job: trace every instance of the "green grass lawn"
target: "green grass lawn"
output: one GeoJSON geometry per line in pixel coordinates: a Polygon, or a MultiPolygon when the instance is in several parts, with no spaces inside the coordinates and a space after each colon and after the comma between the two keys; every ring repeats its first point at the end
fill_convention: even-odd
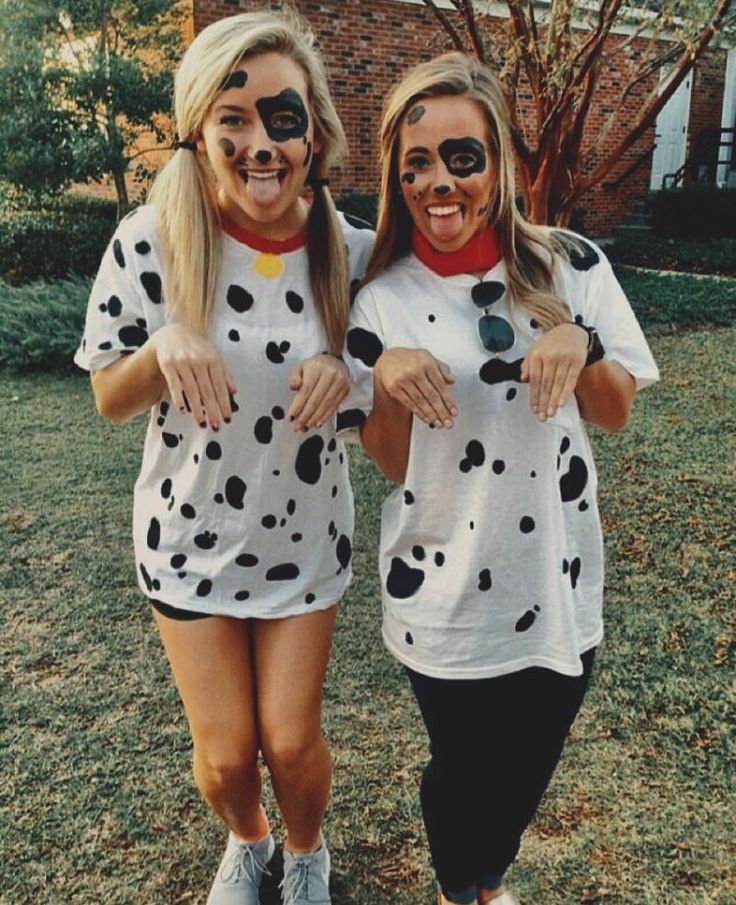
{"type": "MultiPolygon", "coordinates": [[[[0,374],[0,406],[4,443],[0,480],[1,697],[0,724],[0,901],[5,905],[164,905],[204,903],[224,835],[199,798],[191,778],[189,736],[149,612],[136,588],[129,527],[132,491],[145,424],[111,425],[96,417],[84,376],[12,375],[0,374]]],[[[734,532],[734,437],[736,425],[736,329],[728,328],[660,336],[652,341],[664,381],[638,399],[630,427],[613,439],[595,435],[608,553],[607,638],[601,649],[590,694],[555,779],[509,878],[523,905],[697,905],[736,903],[733,815],[732,683],[736,536],[734,532]]],[[[422,728],[401,671],[382,649],[375,555],[383,481],[359,452],[351,457],[358,505],[354,584],[341,607],[326,694],[326,730],[335,755],[334,793],[326,827],[334,857],[334,905],[416,905],[434,902],[416,789],[426,752],[422,728]]],[[[277,902],[272,883],[263,901],[277,902]]]]}

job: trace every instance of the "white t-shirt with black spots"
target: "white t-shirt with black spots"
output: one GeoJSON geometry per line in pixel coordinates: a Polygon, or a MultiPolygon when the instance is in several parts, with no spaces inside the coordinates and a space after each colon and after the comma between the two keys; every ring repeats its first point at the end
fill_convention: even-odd
{"type": "MultiPolygon", "coordinates": [[[[528,386],[519,380],[521,362],[541,332],[521,308],[513,315],[514,345],[496,358],[484,349],[477,330],[480,312],[471,301],[472,276],[439,277],[412,254],[398,261],[359,293],[352,310],[347,359],[357,388],[346,406],[369,412],[372,394],[372,367],[384,347],[424,348],[451,367],[455,382],[452,388],[460,410],[452,429],[433,430],[414,418],[406,482],[392,492],[383,505],[380,558],[383,599],[383,633],[386,646],[402,663],[423,674],[441,678],[484,678],[539,665],[570,676],[582,673],[580,655],[600,642],[602,633],[603,549],[596,495],[597,478],[587,434],[574,397],[553,419],[541,423],[530,411],[528,386]]],[[[607,261],[599,250],[589,245],[586,252],[558,262],[557,289],[574,314],[597,329],[609,359],[619,362],[643,387],[658,379],[658,371],[640,327],[607,261]]],[[[501,261],[483,280],[506,283],[506,267],[501,261]]],[[[505,294],[487,313],[510,318],[505,294]]]]}
{"type": "MultiPolygon", "coordinates": [[[[294,365],[329,347],[312,300],[306,247],[281,254],[263,253],[223,233],[221,268],[210,337],[238,387],[231,422],[217,432],[199,427],[188,413],[181,414],[172,406],[167,392],[151,411],[140,474],[135,485],[133,531],[139,585],[149,597],[186,610],[240,617],[277,618],[329,607],[340,597],[350,578],[353,502],[344,447],[336,435],[335,419],[321,429],[295,434],[284,417],[294,395],[288,388],[287,377],[294,365]]],[[[121,223],[106,253],[91,292],[84,336],[74,360],[83,369],[98,370],[133,351],[168,320],[162,297],[161,260],[152,207],[141,207],[121,223]]],[[[363,275],[374,233],[353,227],[341,217],[352,279],[363,275]]]]}

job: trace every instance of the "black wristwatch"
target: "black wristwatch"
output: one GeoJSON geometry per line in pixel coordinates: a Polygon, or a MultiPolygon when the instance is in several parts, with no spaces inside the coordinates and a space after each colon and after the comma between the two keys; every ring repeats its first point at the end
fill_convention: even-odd
{"type": "Polygon", "coordinates": [[[605,351],[602,342],[596,329],[576,320],[574,323],[585,331],[588,335],[588,342],[587,353],[584,365],[586,367],[598,362],[604,357],[605,351]]]}

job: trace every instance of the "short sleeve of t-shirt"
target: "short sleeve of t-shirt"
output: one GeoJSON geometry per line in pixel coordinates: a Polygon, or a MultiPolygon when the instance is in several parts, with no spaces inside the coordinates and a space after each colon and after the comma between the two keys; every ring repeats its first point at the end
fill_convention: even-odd
{"type": "Polygon", "coordinates": [[[83,337],[73,360],[78,366],[90,372],[105,368],[123,355],[130,354],[144,344],[154,329],[164,323],[161,272],[156,243],[153,237],[153,214],[150,208],[140,207],[120,223],[104,255],[90,294],[83,337]]]}
{"type": "Polygon", "coordinates": [[[637,390],[650,385],[659,379],[659,372],[636,316],[619,283],[608,260],[596,246],[589,245],[591,261],[596,255],[598,259],[585,274],[586,284],[582,302],[583,310],[579,312],[585,324],[593,327],[597,330],[604,348],[606,359],[617,362],[635,378],[637,390]]]}

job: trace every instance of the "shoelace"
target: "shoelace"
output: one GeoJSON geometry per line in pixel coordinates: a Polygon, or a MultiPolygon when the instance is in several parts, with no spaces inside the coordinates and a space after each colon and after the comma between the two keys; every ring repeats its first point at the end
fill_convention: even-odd
{"type": "Polygon", "coordinates": [[[263,874],[272,876],[267,867],[267,862],[261,859],[256,853],[253,845],[241,845],[235,849],[230,857],[222,866],[220,876],[223,883],[235,883],[245,878],[256,887],[259,883],[263,874]]]}
{"type": "Polygon", "coordinates": [[[296,860],[293,866],[289,870],[288,874],[285,874],[280,886],[283,892],[283,899],[284,905],[289,905],[302,896],[306,898],[308,894],[308,886],[309,862],[302,860],[296,860]]]}

